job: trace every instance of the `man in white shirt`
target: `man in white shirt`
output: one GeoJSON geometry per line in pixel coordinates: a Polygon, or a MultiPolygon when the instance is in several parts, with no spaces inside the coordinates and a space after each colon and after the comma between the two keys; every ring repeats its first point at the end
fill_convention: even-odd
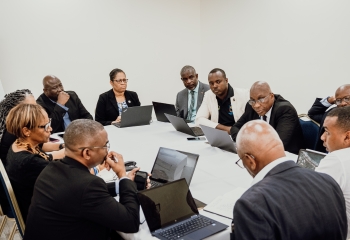
{"type": "Polygon", "coordinates": [[[345,239],[347,234],[347,223],[344,197],[338,185],[330,176],[299,167],[296,163],[286,157],[283,144],[275,130],[263,120],[253,120],[243,126],[237,136],[237,148],[240,159],[235,164],[246,169],[254,179],[251,186],[235,204],[233,213],[234,219],[233,232],[230,239],[261,239],[270,240],[275,239],[294,240],[315,239],[319,240],[340,239],[345,239]]]}
{"type": "MultiPolygon", "coordinates": [[[[350,106],[340,108],[336,108],[328,113],[327,117],[325,118],[323,126],[324,128],[324,132],[321,137],[323,144],[326,148],[329,153],[324,159],[322,159],[319,165],[316,169],[317,172],[325,173],[333,177],[334,179],[339,185],[342,190],[345,199],[348,224],[350,223],[350,106]]],[[[350,227],[348,230],[348,237],[350,237],[350,227]]]]}
{"type": "Polygon", "coordinates": [[[247,89],[233,88],[228,82],[225,71],[219,68],[214,68],[216,69],[211,70],[208,76],[208,80],[211,91],[205,92],[204,98],[201,106],[198,110],[195,123],[199,126],[199,124],[218,129],[226,131],[230,133],[231,126],[241,117],[244,112],[245,105],[249,99],[249,90],[247,89]]]}

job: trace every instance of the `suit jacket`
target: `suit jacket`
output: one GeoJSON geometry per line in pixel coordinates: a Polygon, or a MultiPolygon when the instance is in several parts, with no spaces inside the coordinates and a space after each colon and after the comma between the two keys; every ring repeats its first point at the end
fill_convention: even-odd
{"type": "MultiPolygon", "coordinates": [[[[204,94],[204,98],[201,106],[198,110],[195,123],[198,127],[199,124],[214,128],[218,125],[219,118],[218,103],[215,95],[212,91],[208,91],[204,94]]],[[[234,96],[230,98],[232,109],[234,120],[238,121],[244,112],[245,105],[249,99],[249,89],[233,88],[234,92],[234,96]]]]}
{"type": "Polygon", "coordinates": [[[316,98],[316,99],[313,105],[308,112],[309,117],[314,120],[320,123],[319,131],[317,139],[318,139],[316,143],[315,150],[322,152],[327,153],[326,149],[323,145],[323,141],[321,139],[322,134],[324,133],[324,129],[323,127],[324,121],[327,115],[333,108],[329,109],[329,108],[330,107],[326,107],[320,102],[321,98],[316,98]],[[329,110],[327,111],[328,108],[329,110]]]}
{"type": "MultiPolygon", "coordinates": [[[[64,124],[63,116],[66,114],[66,110],[50,100],[44,93],[39,96],[37,103],[41,105],[46,111],[48,115],[52,120],[51,125],[52,129],[52,133],[65,131],[64,124]]],[[[70,120],[73,121],[77,119],[93,119],[92,115],[88,112],[82,103],[77,94],[73,91],[66,91],[70,97],[65,106],[69,108],[68,112],[70,120]]]]}
{"type": "MultiPolygon", "coordinates": [[[[177,116],[182,118],[186,119],[188,114],[188,90],[189,89],[185,88],[177,94],[175,106],[177,114],[177,116]]],[[[197,112],[202,103],[203,99],[204,93],[210,89],[209,85],[202,83],[199,80],[198,85],[199,83],[198,92],[197,103],[196,112],[197,112]]]]}
{"type": "MultiPolygon", "coordinates": [[[[269,123],[277,132],[279,136],[283,143],[285,150],[293,153],[298,154],[299,150],[304,147],[304,143],[302,130],[296,110],[290,102],[286,100],[281,96],[275,93],[275,101],[272,109],[270,118],[269,123]]],[[[260,119],[258,114],[254,110],[247,102],[246,106],[245,111],[241,118],[232,126],[231,131],[232,139],[236,141],[237,134],[242,126],[249,121],[257,119],[260,119]]]]}
{"type": "Polygon", "coordinates": [[[256,239],[273,240],[278,239],[289,240],[302,240],[306,239],[311,240],[347,239],[347,223],[345,202],[343,194],[339,186],[331,177],[326,174],[321,174],[298,166],[292,161],[286,161],[273,168],[262,180],[251,187],[246,191],[236,203],[234,207],[234,232],[231,236],[231,239],[256,239]]]}
{"type": "MultiPolygon", "coordinates": [[[[116,120],[119,115],[119,111],[118,106],[113,89],[110,90],[100,95],[96,106],[95,115],[95,120],[99,122],[103,125],[109,125],[114,121],[116,120]]],[[[126,90],[124,94],[125,96],[126,104],[127,102],[128,107],[140,106],[141,104],[139,100],[138,96],[136,92],[126,90]]]]}
{"type": "Polygon", "coordinates": [[[108,192],[106,184],[102,179],[96,176],[92,175],[86,167],[77,161],[66,156],[64,159],[50,163],[42,172],[37,179],[34,189],[32,201],[26,223],[26,229],[24,239],[49,239],[53,240],[70,239],[74,240],[79,239],[107,239],[110,229],[130,233],[138,232],[139,227],[139,206],[136,193],[137,192],[136,185],[133,181],[126,179],[121,180],[119,184],[120,200],[116,201],[108,192]]]}

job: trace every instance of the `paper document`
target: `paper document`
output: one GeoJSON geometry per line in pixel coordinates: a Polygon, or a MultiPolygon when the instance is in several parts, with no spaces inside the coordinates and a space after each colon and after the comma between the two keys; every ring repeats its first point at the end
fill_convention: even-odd
{"type": "Polygon", "coordinates": [[[245,188],[239,187],[221,196],[220,196],[216,198],[204,208],[204,210],[218,215],[232,219],[233,219],[233,209],[236,202],[243,194],[247,189],[245,188]]]}

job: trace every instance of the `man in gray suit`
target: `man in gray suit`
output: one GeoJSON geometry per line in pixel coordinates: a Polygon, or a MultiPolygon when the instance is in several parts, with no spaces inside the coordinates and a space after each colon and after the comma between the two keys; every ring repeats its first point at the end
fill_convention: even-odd
{"type": "Polygon", "coordinates": [[[195,70],[192,66],[187,65],[182,68],[180,72],[181,78],[186,88],[181,91],[177,94],[175,106],[177,112],[177,116],[185,119],[192,122],[195,120],[197,112],[202,103],[204,94],[209,89],[209,85],[202,83],[198,81],[198,75],[195,70]]]}

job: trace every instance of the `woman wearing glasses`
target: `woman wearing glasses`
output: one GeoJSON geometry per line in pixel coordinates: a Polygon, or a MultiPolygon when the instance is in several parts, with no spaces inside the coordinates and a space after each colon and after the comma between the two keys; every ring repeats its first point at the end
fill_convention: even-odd
{"type": "Polygon", "coordinates": [[[109,73],[110,79],[110,84],[112,87],[112,89],[100,95],[97,104],[95,112],[95,120],[99,122],[103,125],[108,125],[115,124],[121,121],[121,116],[124,109],[130,107],[137,106],[141,105],[136,92],[126,90],[128,80],[123,70],[115,68],[109,73]]]}
{"type": "Polygon", "coordinates": [[[41,172],[49,163],[52,159],[52,156],[46,154],[38,145],[48,142],[52,128],[51,127],[51,122],[46,112],[40,105],[34,104],[19,104],[10,111],[6,119],[7,131],[17,137],[17,138],[8,151],[6,169],[13,188],[22,214],[25,221],[27,216],[29,207],[33,193],[34,184],[38,176],[41,172]]]}

